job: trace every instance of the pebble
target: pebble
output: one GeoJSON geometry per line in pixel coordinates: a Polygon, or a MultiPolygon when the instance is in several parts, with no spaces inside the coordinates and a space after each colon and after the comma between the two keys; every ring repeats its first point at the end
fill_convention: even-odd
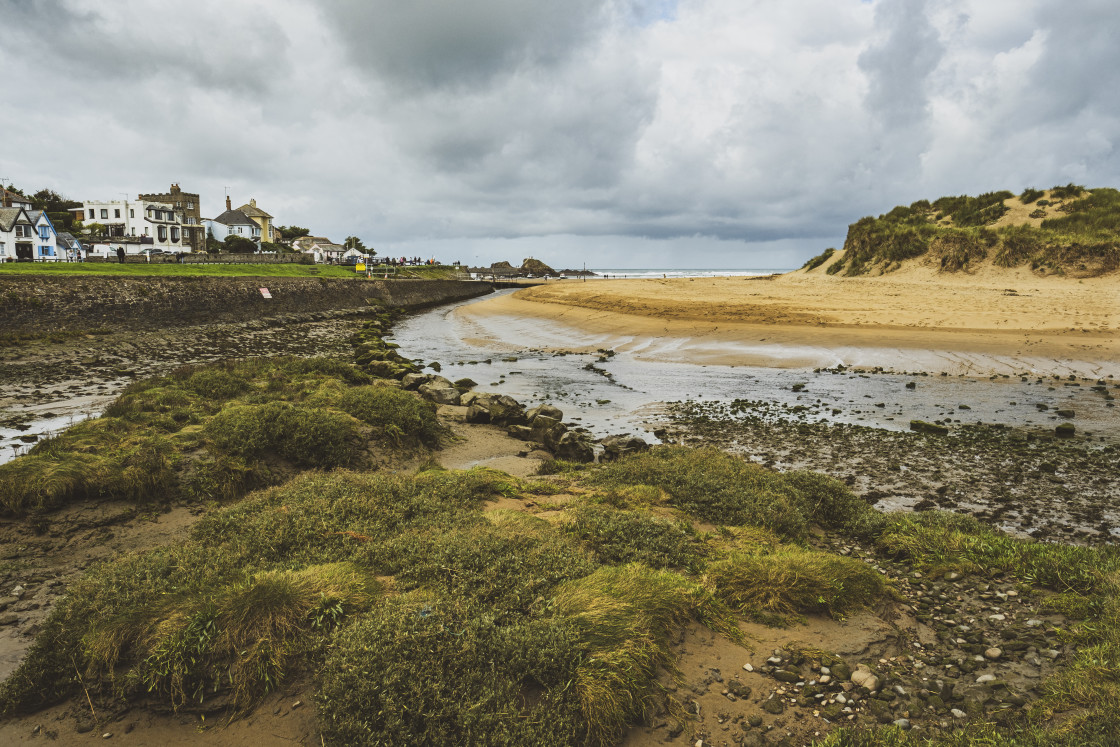
{"type": "Polygon", "coordinates": [[[991,674],[986,674],[979,676],[976,680],[976,684],[983,684],[994,681],[997,679],[995,675],[991,674]]]}
{"type": "Polygon", "coordinates": [[[967,718],[967,713],[959,709],[953,708],[950,712],[953,717],[959,719],[963,719],[967,718]]]}
{"type": "Polygon", "coordinates": [[[986,649],[983,656],[990,660],[995,660],[1001,657],[1003,652],[1000,648],[996,647],[986,649]]]}
{"type": "Polygon", "coordinates": [[[908,730],[911,728],[911,724],[908,719],[902,718],[903,719],[898,719],[893,722],[894,725],[904,730],[908,730]]]}
{"type": "Polygon", "coordinates": [[[742,666],[745,671],[752,672],[754,671],[754,667],[749,663],[747,663],[742,666]]]}
{"type": "Polygon", "coordinates": [[[1034,628],[1043,625],[1043,621],[1039,619],[1028,619],[1025,624],[1027,627],[1034,628]]]}

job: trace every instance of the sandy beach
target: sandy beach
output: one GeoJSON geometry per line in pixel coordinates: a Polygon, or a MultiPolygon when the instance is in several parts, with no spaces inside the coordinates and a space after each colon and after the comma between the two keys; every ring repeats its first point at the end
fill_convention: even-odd
{"type": "Polygon", "coordinates": [[[799,366],[826,365],[837,360],[823,351],[847,350],[846,365],[901,367],[916,365],[934,371],[940,358],[951,369],[962,354],[974,363],[978,356],[1000,361],[992,370],[1012,368],[1037,371],[1044,361],[1064,362],[1060,370],[1068,370],[1071,361],[1082,374],[1103,375],[1109,370],[1120,373],[1120,277],[1116,275],[1084,279],[1038,277],[1025,270],[985,267],[972,274],[943,274],[919,265],[884,276],[850,278],[798,271],[781,276],[573,281],[554,282],[463,308],[464,315],[530,316],[616,337],[620,350],[650,347],[650,340],[675,339],[674,345],[655,345],[650,357],[714,364],[799,366]]]}

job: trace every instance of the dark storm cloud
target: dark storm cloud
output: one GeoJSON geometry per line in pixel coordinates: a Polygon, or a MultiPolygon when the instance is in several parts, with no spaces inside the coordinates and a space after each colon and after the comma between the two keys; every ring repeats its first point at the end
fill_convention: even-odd
{"type": "Polygon", "coordinates": [[[127,90],[112,90],[124,82],[133,85],[156,78],[164,80],[167,93],[178,93],[183,86],[227,90],[239,96],[262,98],[270,94],[274,83],[284,76],[290,63],[287,53],[287,37],[266,13],[245,13],[213,0],[173,6],[123,1],[91,5],[57,0],[0,0],[0,14],[5,28],[21,31],[4,35],[5,52],[33,58],[41,68],[52,68],[79,81],[104,96],[127,94],[127,90]],[[44,39],[50,39],[50,54],[45,53],[44,39]]]}
{"type": "Polygon", "coordinates": [[[379,77],[394,84],[402,94],[419,89],[485,85],[495,78],[523,68],[554,65],[564,60],[594,32],[605,11],[603,0],[566,0],[562,2],[540,2],[536,0],[474,0],[470,2],[446,2],[442,0],[353,0],[324,4],[322,14],[337,30],[351,57],[379,77]]]}

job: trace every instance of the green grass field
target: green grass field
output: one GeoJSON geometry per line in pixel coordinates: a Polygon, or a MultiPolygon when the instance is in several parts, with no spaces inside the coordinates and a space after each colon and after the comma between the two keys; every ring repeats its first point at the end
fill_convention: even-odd
{"type": "MultiPolygon", "coordinates": [[[[64,263],[0,263],[0,278],[8,275],[83,276],[166,276],[295,277],[349,278],[365,275],[349,267],[324,265],[278,264],[126,264],[93,262],[77,263],[64,263]]],[[[454,271],[453,267],[402,267],[401,277],[441,278],[450,276],[454,271]]],[[[393,268],[388,273],[393,277],[393,268]]],[[[386,271],[381,267],[381,275],[386,271]]]]}

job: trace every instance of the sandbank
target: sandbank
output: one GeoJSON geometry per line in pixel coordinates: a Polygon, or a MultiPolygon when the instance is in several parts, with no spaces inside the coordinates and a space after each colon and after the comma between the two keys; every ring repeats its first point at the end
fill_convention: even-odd
{"type": "Polygon", "coordinates": [[[1026,270],[983,267],[972,273],[939,273],[927,267],[911,267],[884,276],[851,278],[799,271],[778,276],[752,277],[595,280],[554,282],[473,304],[459,311],[468,316],[532,317],[611,337],[616,349],[636,351],[649,358],[711,364],[801,366],[836,364],[963,372],[985,373],[981,360],[992,360],[991,371],[1072,371],[1085,375],[1120,374],[1120,275],[1080,279],[1035,276],[1026,270]]]}

